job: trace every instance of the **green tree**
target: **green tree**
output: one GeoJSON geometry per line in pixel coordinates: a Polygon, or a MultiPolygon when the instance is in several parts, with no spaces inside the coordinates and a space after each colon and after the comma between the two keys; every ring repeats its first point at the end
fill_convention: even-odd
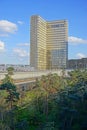
{"type": "Polygon", "coordinates": [[[49,96],[51,98],[55,97],[53,96],[56,92],[57,94],[57,91],[59,91],[61,84],[62,83],[60,77],[56,74],[49,74],[45,76],[44,74],[39,80],[36,80],[36,87],[38,91],[36,92],[38,93],[37,96],[37,102],[39,108],[42,108],[40,107],[39,107],[39,103],[41,107],[42,106],[43,106],[43,113],[47,116],[49,112],[48,109],[49,111],[49,103],[48,105],[49,96]],[[40,103],[41,100],[43,101],[42,105],[40,103]]]}
{"type": "Polygon", "coordinates": [[[12,78],[7,74],[3,80],[2,79],[2,83],[0,87],[1,90],[6,90],[7,94],[6,101],[10,103],[10,107],[12,110],[13,104],[13,103],[17,101],[19,98],[19,93],[18,93],[15,85],[12,78]]]}
{"type": "Polygon", "coordinates": [[[56,124],[58,124],[57,128],[58,127],[61,130],[69,129],[70,130],[80,130],[85,129],[83,130],[87,129],[87,122],[86,124],[87,113],[86,109],[87,105],[87,71],[84,71],[77,70],[73,71],[69,73],[70,77],[69,77],[67,86],[63,89],[61,89],[61,92],[60,90],[57,96],[56,101],[58,104],[58,109],[55,120],[56,124]]]}
{"type": "Polygon", "coordinates": [[[14,69],[13,67],[8,67],[7,69],[8,75],[13,75],[14,69]]]}

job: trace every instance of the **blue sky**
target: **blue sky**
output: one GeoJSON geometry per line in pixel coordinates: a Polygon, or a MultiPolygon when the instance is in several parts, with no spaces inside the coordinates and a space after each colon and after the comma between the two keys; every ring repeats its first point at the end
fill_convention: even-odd
{"type": "Polygon", "coordinates": [[[53,20],[67,19],[69,24],[68,31],[69,40],[68,53],[68,58],[70,59],[87,57],[87,0],[0,0],[0,64],[29,64],[29,55],[30,49],[29,51],[30,45],[30,19],[31,15],[35,15],[35,14],[39,15],[48,21],[53,20]]]}

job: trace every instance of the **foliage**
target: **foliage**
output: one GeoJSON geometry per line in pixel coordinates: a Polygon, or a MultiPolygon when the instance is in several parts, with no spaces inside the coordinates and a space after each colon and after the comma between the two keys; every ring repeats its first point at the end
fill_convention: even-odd
{"type": "Polygon", "coordinates": [[[13,75],[14,68],[12,67],[8,67],[7,69],[8,75],[13,75]]]}
{"type": "Polygon", "coordinates": [[[6,75],[4,79],[3,78],[2,83],[0,87],[1,90],[6,90],[7,94],[8,92],[6,99],[6,101],[10,103],[10,107],[12,108],[13,107],[13,103],[17,101],[19,98],[19,94],[16,90],[16,87],[14,83],[13,84],[13,79],[8,75],[6,75]]]}
{"type": "MultiPolygon", "coordinates": [[[[87,71],[84,71],[77,70],[70,72],[68,77],[63,76],[59,76],[56,74],[49,74],[45,76],[43,75],[41,78],[37,79],[36,80],[35,86],[32,90],[25,92],[24,96],[22,100],[22,104],[20,106],[18,103],[18,107],[15,107],[15,108],[5,112],[3,113],[5,114],[2,122],[0,122],[1,123],[0,126],[2,126],[3,130],[7,127],[10,129],[8,130],[86,130],[87,128],[87,80],[87,71]]],[[[6,85],[1,86],[1,90],[2,88],[7,91],[11,89],[11,90],[16,91],[12,79],[11,80],[9,76],[6,77],[9,77],[2,82],[6,85]],[[10,82],[11,84],[7,85],[5,84],[10,82]]],[[[7,97],[6,95],[5,99],[7,97]]]]}

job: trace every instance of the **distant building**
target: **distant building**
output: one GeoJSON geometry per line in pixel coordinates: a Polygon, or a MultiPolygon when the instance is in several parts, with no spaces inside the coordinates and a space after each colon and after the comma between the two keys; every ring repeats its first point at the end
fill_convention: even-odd
{"type": "Polygon", "coordinates": [[[67,20],[62,20],[50,21],[46,21],[39,16],[37,15],[35,15],[31,17],[30,34],[30,66],[35,68],[36,69],[41,70],[52,69],[65,68],[67,67],[68,53],[68,24],[67,20]]]}
{"type": "Polygon", "coordinates": [[[87,58],[84,58],[80,59],[74,59],[68,60],[68,69],[87,69],[87,58]]]}
{"type": "Polygon", "coordinates": [[[0,72],[6,72],[6,65],[4,64],[0,64],[0,72]]]}
{"type": "Polygon", "coordinates": [[[31,65],[21,65],[7,64],[0,64],[0,72],[7,72],[7,68],[9,67],[13,67],[14,68],[14,72],[23,72],[34,71],[34,68],[32,67],[29,66],[31,65]]]}

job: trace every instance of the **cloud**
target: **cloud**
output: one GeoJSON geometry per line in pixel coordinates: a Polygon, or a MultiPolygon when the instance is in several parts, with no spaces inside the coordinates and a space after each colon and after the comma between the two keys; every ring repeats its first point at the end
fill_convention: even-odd
{"type": "Polygon", "coordinates": [[[81,59],[82,58],[86,58],[87,56],[85,54],[81,53],[77,53],[76,57],[81,59]]]}
{"type": "Polygon", "coordinates": [[[22,21],[18,21],[18,24],[23,25],[25,23],[22,21]]]}
{"type": "Polygon", "coordinates": [[[68,42],[71,44],[77,45],[78,44],[87,44],[87,40],[80,38],[71,36],[69,37],[68,38],[68,42]]]}
{"type": "Polygon", "coordinates": [[[31,44],[27,43],[22,43],[18,44],[18,46],[29,46],[31,44]]]}
{"type": "Polygon", "coordinates": [[[13,52],[18,56],[23,58],[24,57],[30,56],[29,55],[29,53],[27,51],[20,48],[16,48],[12,50],[14,51],[13,52]]]}
{"type": "Polygon", "coordinates": [[[0,36],[8,36],[8,34],[11,34],[12,32],[12,34],[16,32],[17,30],[17,25],[9,21],[5,20],[0,20],[0,36]]]}
{"type": "Polygon", "coordinates": [[[5,49],[5,43],[2,41],[0,41],[0,52],[3,52],[5,49]]]}

